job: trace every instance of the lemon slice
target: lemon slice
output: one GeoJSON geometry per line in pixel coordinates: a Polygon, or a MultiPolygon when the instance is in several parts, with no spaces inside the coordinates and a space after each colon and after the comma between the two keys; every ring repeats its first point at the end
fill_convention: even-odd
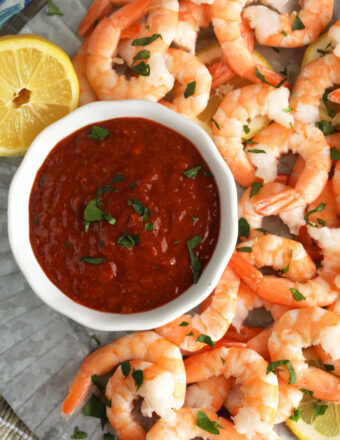
{"type": "Polygon", "coordinates": [[[333,50],[331,46],[330,40],[328,37],[328,32],[325,32],[306,48],[303,59],[302,58],[301,68],[312,61],[316,59],[320,58],[326,54],[324,53],[332,52],[333,50]]]}
{"type": "MultiPolygon", "coordinates": [[[[243,77],[236,76],[225,84],[213,90],[205,110],[194,119],[196,123],[206,130],[209,135],[212,136],[212,124],[211,120],[224,96],[230,91],[237,88],[250,84],[252,83],[243,77]]],[[[197,56],[206,66],[220,60],[222,55],[222,51],[219,43],[215,42],[197,52],[197,56]]],[[[249,130],[244,135],[244,139],[250,139],[263,129],[270,122],[268,118],[264,116],[258,116],[248,123],[249,130]]],[[[273,71],[272,67],[269,63],[261,54],[254,50],[253,55],[256,64],[260,64],[273,71]]]]}
{"type": "Polygon", "coordinates": [[[61,49],[43,38],[35,35],[11,35],[0,38],[0,155],[11,156],[24,154],[33,140],[45,127],[61,118],[76,108],[78,103],[79,89],[77,77],[69,58],[61,49]]]}

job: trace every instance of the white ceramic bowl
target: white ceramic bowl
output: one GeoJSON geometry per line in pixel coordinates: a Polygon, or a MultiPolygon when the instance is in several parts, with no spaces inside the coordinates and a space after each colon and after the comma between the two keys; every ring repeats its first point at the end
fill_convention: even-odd
{"type": "Polygon", "coordinates": [[[11,248],[18,265],[35,293],[49,306],[79,323],[94,329],[107,331],[120,330],[144,330],[162,325],[174,319],[197,305],[209,295],[216,285],[235,247],[237,236],[237,200],[236,187],[232,174],[217,150],[213,142],[203,129],[188,119],[158,104],[142,100],[127,100],[121,101],[91,103],[80,108],[43,130],[33,142],[15,175],[10,187],[8,209],[8,229],[11,248]],[[29,202],[31,190],[37,172],[50,152],[59,141],[84,126],[117,117],[141,117],[158,122],[180,133],[191,141],[198,149],[213,173],[220,193],[220,208],[221,216],[219,237],[213,256],[200,277],[199,282],[171,302],[150,311],[133,314],[120,314],[99,312],[81,305],[73,301],[60,291],[47,277],[35,257],[29,239],[29,202]]]}

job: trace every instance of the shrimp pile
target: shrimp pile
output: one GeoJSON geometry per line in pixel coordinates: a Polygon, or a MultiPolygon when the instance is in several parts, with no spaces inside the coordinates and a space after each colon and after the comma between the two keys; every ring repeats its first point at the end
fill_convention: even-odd
{"type": "Polygon", "coordinates": [[[126,335],[94,351],[85,358],[71,385],[62,408],[63,415],[70,415],[84,402],[92,384],[96,384],[101,376],[110,374],[105,389],[107,419],[119,440],[188,439],[199,437],[207,439],[266,440],[279,439],[274,426],[292,417],[296,421],[298,405],[306,392],[320,401],[340,402],[340,118],[336,119],[340,97],[340,19],[327,30],[327,46],[302,67],[291,90],[287,79],[259,63],[254,54],[254,42],[273,47],[299,47],[314,42],[330,23],[333,11],[333,0],[304,0],[299,11],[290,11],[286,2],[237,0],[94,0],[79,27],[79,35],[85,39],[73,61],[80,83],[80,105],[94,101],[140,98],[157,102],[193,120],[206,112],[211,135],[217,149],[231,170],[236,182],[244,191],[238,202],[239,238],[236,248],[215,289],[194,314],[188,313],[156,329],[126,335]],[[195,50],[200,28],[213,29],[218,45],[218,59],[206,61],[195,50]],[[268,312],[269,325],[258,327],[248,325],[247,320],[254,309],[263,308],[268,312]],[[279,158],[290,152],[297,156],[291,175],[278,174],[279,158]],[[134,417],[134,402],[142,398],[141,413],[155,422],[150,429],[134,417]],[[209,101],[221,84],[225,95],[211,111],[209,101]],[[265,229],[268,216],[277,216],[281,232],[265,229]],[[305,354],[307,348],[319,362],[310,364],[305,354]],[[219,415],[221,410],[229,414],[228,419],[219,415]]]}

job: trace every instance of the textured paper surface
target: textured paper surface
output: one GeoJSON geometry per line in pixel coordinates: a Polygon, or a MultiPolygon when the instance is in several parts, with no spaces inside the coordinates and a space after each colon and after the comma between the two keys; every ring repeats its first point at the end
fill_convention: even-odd
{"type": "MultiPolygon", "coordinates": [[[[92,330],[81,326],[57,313],[42,303],[29,287],[14,261],[10,251],[7,236],[7,219],[6,215],[8,192],[11,179],[20,163],[21,158],[0,158],[0,372],[0,391],[18,415],[41,440],[69,440],[76,425],[88,433],[88,439],[96,440],[103,439],[98,419],[87,418],[80,414],[73,416],[67,421],[60,417],[61,403],[66,395],[68,387],[85,355],[97,347],[91,338],[92,330]]],[[[65,16],[46,16],[46,6],[23,28],[22,33],[36,33],[59,45],[72,57],[82,43],[76,34],[76,30],[91,0],[54,0],[65,16]]],[[[297,72],[303,50],[281,50],[278,54],[271,48],[259,49],[272,63],[277,72],[287,66],[291,82],[297,72]]],[[[95,332],[104,344],[124,334],[123,332],[106,333],[95,332]]],[[[283,424],[277,428],[283,440],[290,440],[295,438],[283,424]]],[[[339,0],[335,0],[336,16],[339,16],[339,0]]]]}

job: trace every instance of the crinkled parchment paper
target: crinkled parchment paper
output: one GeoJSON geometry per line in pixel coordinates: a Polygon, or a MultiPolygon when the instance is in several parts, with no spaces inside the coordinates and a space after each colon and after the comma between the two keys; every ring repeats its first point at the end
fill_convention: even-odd
{"type": "MultiPolygon", "coordinates": [[[[103,438],[98,419],[86,417],[81,414],[74,415],[67,421],[62,419],[60,415],[61,404],[67,392],[68,387],[84,356],[97,347],[95,341],[90,337],[93,331],[81,326],[57,313],[42,303],[30,288],[18,268],[11,254],[7,237],[7,207],[8,189],[12,177],[20,163],[21,158],[0,158],[0,391],[21,419],[43,440],[69,440],[76,425],[88,433],[88,439],[98,440],[103,438]]],[[[81,43],[75,31],[92,0],[54,0],[64,14],[63,16],[46,16],[46,6],[26,25],[22,32],[38,34],[57,44],[71,56],[77,51],[81,43]]],[[[279,54],[270,48],[257,48],[269,59],[277,72],[287,66],[290,82],[296,74],[303,50],[280,50],[279,54]]],[[[96,332],[103,344],[122,335],[122,332],[105,333],[96,332]]],[[[295,438],[283,424],[277,429],[284,440],[295,438]]],[[[340,16],[340,0],[335,0],[335,18],[340,16]]],[[[106,432],[111,430],[107,427],[106,432]]]]}

